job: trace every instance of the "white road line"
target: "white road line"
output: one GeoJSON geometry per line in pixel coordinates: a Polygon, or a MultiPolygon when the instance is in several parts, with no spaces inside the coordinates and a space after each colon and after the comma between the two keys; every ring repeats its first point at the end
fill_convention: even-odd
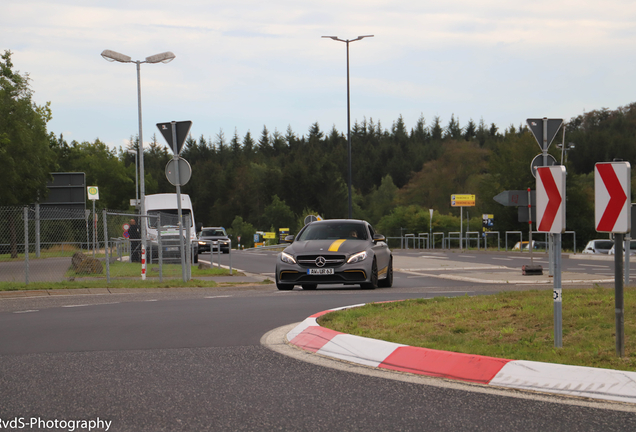
{"type": "Polygon", "coordinates": [[[225,295],[221,296],[206,296],[205,298],[211,299],[218,298],[224,298],[233,297],[230,295],[225,295]]]}
{"type": "Polygon", "coordinates": [[[121,302],[109,302],[105,303],[88,304],[72,305],[66,305],[61,307],[67,308],[82,307],[91,306],[110,305],[114,304],[118,304],[121,302]]]}
{"type": "Polygon", "coordinates": [[[40,310],[26,310],[24,311],[18,311],[12,312],[16,314],[29,313],[33,312],[37,312],[40,310]]]}
{"type": "Polygon", "coordinates": [[[605,268],[609,267],[606,265],[600,265],[582,264],[578,264],[578,266],[589,267],[605,268]]]}
{"type": "Polygon", "coordinates": [[[494,260],[500,260],[511,261],[514,259],[510,258],[491,258],[494,260]]]}
{"type": "Polygon", "coordinates": [[[434,259],[444,259],[446,260],[450,258],[443,256],[442,256],[424,255],[420,255],[419,258],[434,259]]]}

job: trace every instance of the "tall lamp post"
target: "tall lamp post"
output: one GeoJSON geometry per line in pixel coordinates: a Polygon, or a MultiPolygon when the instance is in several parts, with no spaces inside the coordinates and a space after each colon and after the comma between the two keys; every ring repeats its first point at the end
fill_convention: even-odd
{"type": "MultiPolygon", "coordinates": [[[[139,129],[138,161],[139,171],[139,176],[140,208],[142,216],[146,216],[145,199],[144,156],[142,126],[141,91],[140,82],[140,65],[143,63],[168,63],[176,57],[172,52],[165,52],[147,57],[144,61],[137,60],[133,61],[129,56],[110,50],[105,50],[100,54],[104,59],[110,62],[116,61],[123,63],[135,63],[137,72],[138,113],[139,129]]],[[[141,222],[141,239],[142,251],[146,250],[146,223],[141,222]]],[[[142,275],[142,279],[145,279],[145,271],[142,275]]]]}
{"type": "Polygon", "coordinates": [[[138,185],[138,152],[134,150],[130,149],[127,153],[134,155],[135,159],[135,208],[139,207],[138,185]]]}
{"type": "Polygon", "coordinates": [[[350,123],[350,90],[349,67],[349,43],[369,37],[374,37],[374,35],[363,35],[351,40],[347,39],[341,39],[336,36],[322,36],[322,38],[327,38],[346,43],[346,54],[347,76],[347,129],[348,151],[348,192],[349,196],[348,200],[349,212],[349,219],[352,219],[352,161],[351,146],[350,123]]]}

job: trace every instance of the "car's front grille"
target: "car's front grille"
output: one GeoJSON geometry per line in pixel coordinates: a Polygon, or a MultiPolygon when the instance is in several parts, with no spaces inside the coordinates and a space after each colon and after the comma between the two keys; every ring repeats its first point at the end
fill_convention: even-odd
{"type": "Polygon", "coordinates": [[[318,257],[322,257],[325,259],[325,263],[323,267],[335,267],[341,265],[345,262],[345,255],[301,255],[297,257],[297,263],[304,266],[309,266],[316,267],[316,261],[318,257]]]}

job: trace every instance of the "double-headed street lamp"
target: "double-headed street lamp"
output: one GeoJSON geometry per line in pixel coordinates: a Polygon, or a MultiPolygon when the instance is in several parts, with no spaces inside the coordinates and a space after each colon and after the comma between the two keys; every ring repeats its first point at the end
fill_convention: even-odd
{"type": "MultiPolygon", "coordinates": [[[[143,63],[168,63],[176,57],[172,52],[166,52],[147,57],[144,61],[137,60],[133,61],[130,57],[120,53],[109,50],[105,50],[100,54],[104,59],[110,62],[115,61],[125,63],[135,63],[137,71],[138,108],[139,132],[139,140],[138,151],[139,157],[138,161],[139,169],[139,181],[140,201],[141,215],[145,216],[146,212],[145,205],[144,155],[143,146],[142,121],[141,96],[140,79],[140,65],[143,63]]],[[[145,250],[146,244],[146,223],[141,222],[141,241],[143,250],[145,250]]]]}
{"type": "Polygon", "coordinates": [[[352,161],[351,146],[350,123],[350,100],[349,65],[349,43],[369,37],[374,37],[374,35],[363,35],[351,40],[347,39],[341,39],[336,36],[322,36],[322,38],[327,38],[346,43],[346,58],[347,80],[347,129],[348,151],[348,192],[349,196],[348,200],[349,210],[349,219],[352,219],[352,161]]]}

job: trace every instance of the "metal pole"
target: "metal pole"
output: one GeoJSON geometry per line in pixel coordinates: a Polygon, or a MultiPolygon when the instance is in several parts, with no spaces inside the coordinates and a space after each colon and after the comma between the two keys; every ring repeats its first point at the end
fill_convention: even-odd
{"type": "Polygon", "coordinates": [[[138,180],[138,153],[135,153],[135,198],[136,196],[135,207],[138,208],[139,206],[139,195],[138,191],[139,187],[138,180]]]}
{"type": "MultiPolygon", "coordinates": [[[[136,65],[137,75],[138,103],[139,136],[138,150],[139,156],[138,162],[139,166],[139,181],[140,205],[140,212],[142,216],[141,221],[143,222],[141,228],[141,247],[143,252],[146,248],[146,240],[147,234],[146,223],[145,188],[144,165],[143,135],[142,130],[142,116],[141,93],[140,68],[141,61],[135,61],[136,65]]],[[[142,280],[144,280],[146,276],[142,268],[142,280]]]]}
{"type": "Polygon", "coordinates": [[[25,261],[25,284],[28,285],[29,283],[29,246],[28,223],[28,207],[25,206],[23,210],[24,226],[24,241],[25,247],[24,245],[25,261]]]}
{"type": "Polygon", "coordinates": [[[182,276],[183,282],[187,282],[185,255],[185,250],[183,234],[183,224],[181,200],[179,161],[179,154],[177,144],[176,121],[171,121],[172,134],[172,138],[174,149],[174,155],[173,160],[175,160],[175,173],[177,181],[176,189],[177,197],[178,219],[181,258],[182,272],[182,276]]]}
{"type": "Polygon", "coordinates": [[[554,234],[550,233],[549,235],[548,233],[548,240],[549,266],[549,276],[554,276],[555,270],[555,248],[554,241],[555,243],[555,238],[554,234]]]}
{"type": "Polygon", "coordinates": [[[543,161],[543,165],[541,166],[547,167],[548,165],[548,152],[547,154],[548,146],[547,130],[548,126],[548,120],[547,118],[543,118],[543,144],[542,149],[543,161]]]}
{"type": "MultiPolygon", "coordinates": [[[[429,239],[431,239],[432,237],[432,220],[434,211],[433,209],[429,209],[429,216],[430,214],[429,223],[429,234],[430,232],[429,239]]],[[[429,249],[430,247],[430,243],[431,241],[429,240],[429,249]]],[[[434,245],[433,243],[433,247],[434,249],[434,245]]]]}
{"type": "Polygon", "coordinates": [[[615,323],[616,327],[615,331],[616,335],[616,354],[620,357],[624,357],[624,300],[622,272],[623,258],[623,249],[619,246],[623,243],[624,234],[620,233],[615,233],[615,245],[620,247],[615,247],[615,323]]]}
{"type": "Polygon", "coordinates": [[[192,261],[191,258],[192,246],[190,240],[191,218],[186,218],[187,222],[186,223],[186,236],[184,239],[184,243],[187,244],[186,251],[186,280],[191,280],[191,265],[192,261]]]}
{"type": "Polygon", "coordinates": [[[349,39],[346,42],[346,50],[347,82],[347,122],[348,156],[348,172],[348,215],[349,219],[352,219],[352,147],[351,143],[350,122],[350,89],[349,66],[349,39]]]}
{"type": "Polygon", "coordinates": [[[103,224],[104,234],[105,252],[106,252],[105,256],[105,260],[107,280],[107,284],[111,283],[110,282],[110,258],[108,252],[108,241],[107,218],[107,214],[106,210],[103,210],[103,224]]]}
{"type": "Polygon", "coordinates": [[[631,237],[629,233],[625,237],[624,246],[625,256],[624,261],[625,265],[624,272],[624,287],[628,287],[630,283],[630,265],[631,243],[631,237]]]}
{"type": "MultiPolygon", "coordinates": [[[[529,249],[531,261],[531,265],[533,265],[533,261],[532,244],[532,226],[531,195],[531,189],[529,188],[527,189],[528,193],[528,200],[529,222],[529,249]]],[[[520,246],[522,252],[523,250],[523,242],[521,240],[520,246]]]]}
{"type": "Polygon", "coordinates": [[[96,252],[96,231],[97,217],[95,211],[95,201],[93,198],[92,203],[93,201],[93,258],[95,258],[96,252]]]}
{"type": "Polygon", "coordinates": [[[554,346],[560,349],[563,345],[562,338],[562,292],[561,269],[561,234],[554,234],[555,248],[554,252],[555,256],[555,270],[553,282],[554,290],[553,294],[554,306],[554,346]]]}
{"type": "Polygon", "coordinates": [[[35,203],[35,250],[36,258],[40,258],[41,249],[40,222],[40,207],[39,203],[35,203]]]}
{"type": "MultiPolygon", "coordinates": [[[[460,231],[459,236],[460,250],[464,249],[463,248],[463,239],[462,241],[463,233],[463,207],[460,207],[460,231]]],[[[449,250],[450,248],[450,242],[449,244],[449,250]]]]}
{"type": "Polygon", "coordinates": [[[231,242],[228,250],[229,266],[230,275],[232,275],[233,272],[232,267],[231,252],[232,248],[231,247],[231,242]]]}
{"type": "Polygon", "coordinates": [[[158,242],[158,252],[159,274],[159,278],[160,282],[163,282],[163,275],[162,271],[163,257],[162,253],[163,249],[162,244],[162,235],[161,218],[161,214],[158,214],[157,224],[158,242]]]}
{"type": "Polygon", "coordinates": [[[88,219],[90,215],[90,211],[89,209],[85,209],[85,213],[86,231],[86,236],[87,254],[90,249],[90,243],[89,230],[88,219]]]}

